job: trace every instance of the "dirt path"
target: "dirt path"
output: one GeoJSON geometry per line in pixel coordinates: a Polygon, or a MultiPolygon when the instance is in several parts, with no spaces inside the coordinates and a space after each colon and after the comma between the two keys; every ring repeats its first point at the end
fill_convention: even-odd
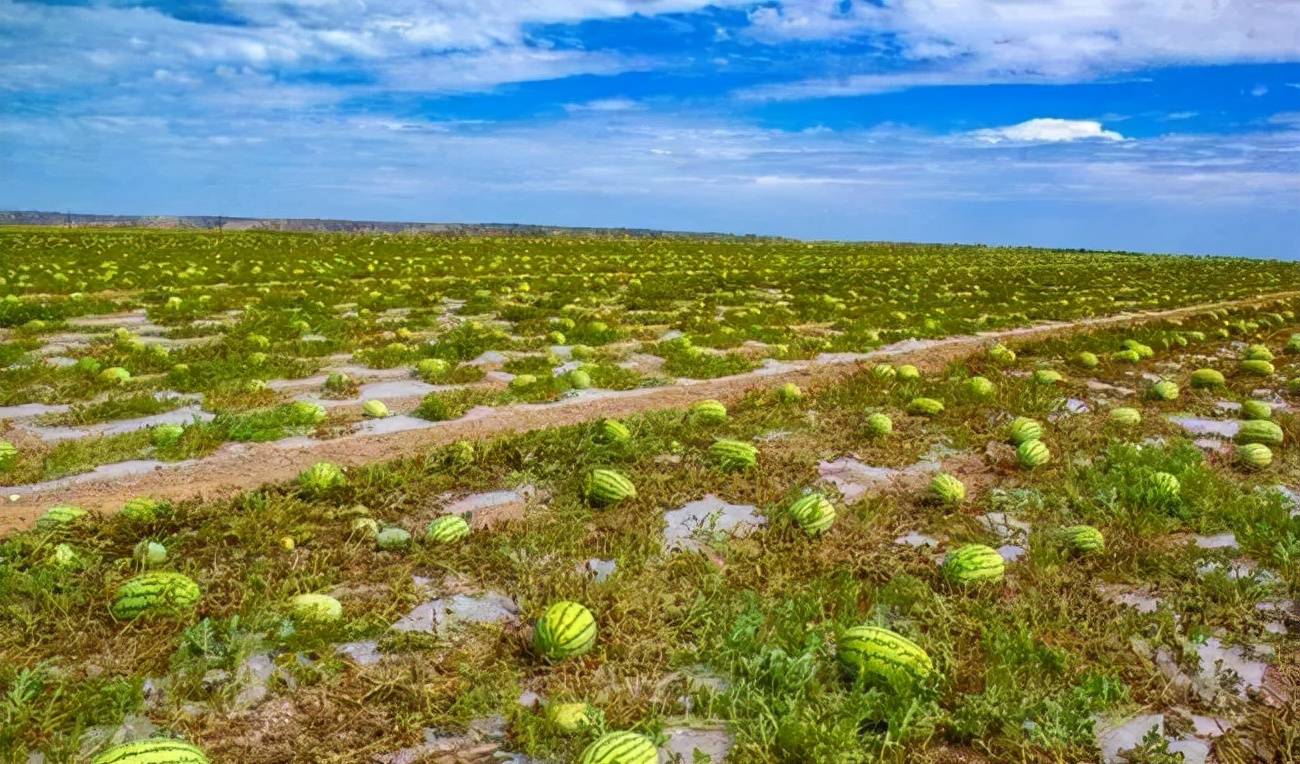
{"type": "Polygon", "coordinates": [[[1300,297],[1300,290],[1234,301],[1199,305],[1175,309],[1051,323],[968,336],[956,336],[937,340],[905,341],[861,355],[854,362],[824,363],[806,362],[729,377],[571,399],[548,404],[514,404],[484,414],[383,435],[351,435],[329,440],[296,440],[289,443],[231,444],[205,459],[148,469],[144,472],[110,479],[66,480],[55,486],[0,488],[0,494],[19,494],[19,501],[0,505],[0,536],[29,526],[51,505],[68,502],[91,510],[116,511],[126,500],[140,495],[181,501],[188,498],[217,499],[266,484],[289,480],[316,461],[328,461],[355,466],[412,455],[421,449],[465,439],[480,440],[503,434],[578,423],[605,417],[622,417],[650,410],[686,407],[700,399],[732,400],[757,387],[771,387],[790,381],[805,387],[842,378],[860,369],[862,363],[911,363],[932,372],[997,342],[1026,342],[1091,330],[1191,315],[1215,309],[1300,297]]]}

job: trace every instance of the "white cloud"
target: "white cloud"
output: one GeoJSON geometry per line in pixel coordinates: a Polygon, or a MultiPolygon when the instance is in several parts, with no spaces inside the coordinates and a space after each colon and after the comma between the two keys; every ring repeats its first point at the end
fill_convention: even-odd
{"type": "Polygon", "coordinates": [[[974,131],[970,135],[981,141],[989,143],[1015,142],[1022,143],[1058,143],[1088,140],[1123,141],[1125,137],[1117,132],[1104,129],[1100,122],[1091,120],[1073,120],[1054,118],[1036,118],[1015,125],[974,131]]]}
{"type": "Polygon", "coordinates": [[[623,112],[644,109],[643,104],[634,100],[625,98],[595,99],[584,103],[574,103],[566,104],[564,108],[571,112],[623,112]]]}

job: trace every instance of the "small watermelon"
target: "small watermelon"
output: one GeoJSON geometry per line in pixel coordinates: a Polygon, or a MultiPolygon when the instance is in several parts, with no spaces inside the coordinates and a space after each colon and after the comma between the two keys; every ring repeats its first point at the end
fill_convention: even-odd
{"type": "Polygon", "coordinates": [[[891,418],[885,414],[877,412],[869,415],[866,419],[866,425],[868,433],[872,436],[877,437],[882,437],[890,435],[893,431],[893,426],[891,418]]]}
{"type": "Polygon", "coordinates": [[[1032,378],[1035,383],[1045,385],[1054,385],[1064,381],[1064,376],[1060,373],[1051,369],[1038,369],[1034,371],[1032,378]]]}
{"type": "Polygon", "coordinates": [[[1141,356],[1134,350],[1122,350],[1111,353],[1111,359],[1118,362],[1129,363],[1137,363],[1141,360],[1141,356]]]}
{"type": "Polygon", "coordinates": [[[733,440],[724,439],[714,442],[708,449],[709,457],[722,469],[728,471],[735,471],[754,468],[757,464],[758,451],[756,447],[751,444],[733,440]]]}
{"type": "Polygon", "coordinates": [[[1270,465],[1273,458],[1272,451],[1265,445],[1261,443],[1249,443],[1238,446],[1236,453],[1238,462],[1249,469],[1264,469],[1270,465]]]}
{"type": "Polygon", "coordinates": [[[1155,400],[1164,401],[1172,401],[1178,399],[1180,391],[1176,383],[1168,380],[1162,380],[1152,385],[1149,391],[1149,397],[1155,400]]]}
{"type": "Polygon", "coordinates": [[[88,513],[82,508],[70,505],[56,505],[45,512],[42,516],[38,518],[35,524],[36,529],[40,531],[55,531],[69,526],[85,517],[88,513]]]}
{"type": "Polygon", "coordinates": [[[1247,420],[1270,420],[1272,416],[1272,407],[1267,402],[1253,399],[1242,402],[1241,409],[1241,418],[1247,420]]]}
{"type": "Polygon", "coordinates": [[[1024,417],[1018,417],[1009,424],[1007,432],[1009,442],[1017,446],[1032,440],[1041,440],[1043,433],[1043,429],[1040,423],[1030,418],[1024,417]]]}
{"type": "Polygon", "coordinates": [[[581,604],[570,601],[560,601],[548,607],[536,624],[534,636],[534,645],[539,654],[550,660],[560,660],[585,653],[595,644],[597,633],[596,622],[591,612],[581,604]]]}
{"type": "Polygon", "coordinates": [[[710,399],[697,402],[692,406],[689,412],[689,418],[694,425],[713,426],[726,422],[728,416],[726,408],[720,401],[710,399]]]}
{"type": "Polygon", "coordinates": [[[943,574],[950,581],[960,584],[971,584],[1002,581],[1005,570],[1005,561],[998,551],[985,545],[977,544],[970,544],[961,547],[948,554],[943,563],[943,574]]]}
{"type": "Polygon", "coordinates": [[[896,372],[896,379],[903,381],[915,381],[920,380],[922,375],[916,366],[909,364],[904,364],[897,367],[896,372]]]}
{"type": "Polygon", "coordinates": [[[956,505],[964,501],[966,497],[966,486],[956,477],[947,473],[941,473],[934,477],[929,486],[930,493],[942,503],[956,505]]]}
{"type": "Polygon", "coordinates": [[[329,462],[318,462],[300,474],[298,480],[300,487],[310,494],[322,494],[345,485],[348,480],[339,466],[329,462]]]}
{"type": "Polygon", "coordinates": [[[133,559],[143,568],[157,568],[166,562],[168,555],[166,547],[160,543],[145,539],[137,543],[133,550],[133,559]]]}
{"type": "Polygon", "coordinates": [[[1208,368],[1203,368],[1192,372],[1190,376],[1190,383],[1193,388],[1203,389],[1221,387],[1225,385],[1226,381],[1222,373],[1214,369],[1208,368]]]}
{"type": "Polygon", "coordinates": [[[1100,551],[1104,548],[1104,538],[1102,534],[1097,528],[1087,525],[1077,525],[1063,528],[1061,532],[1061,537],[1068,548],[1072,551],[1080,553],[1088,553],[1100,551]]]}
{"type": "Polygon", "coordinates": [[[636,489],[632,483],[627,477],[612,469],[599,468],[591,471],[586,478],[584,485],[584,493],[591,503],[601,506],[614,504],[636,496],[636,489]]]}
{"type": "Polygon", "coordinates": [[[201,597],[201,591],[197,583],[185,575],[174,572],[157,571],[144,573],[129,580],[118,588],[110,609],[113,616],[121,620],[129,620],[144,615],[177,613],[193,607],[201,597]]]}
{"type": "Polygon", "coordinates": [[[0,470],[6,469],[17,461],[18,456],[18,452],[17,448],[7,441],[0,440],[0,470]]]}
{"type": "Polygon", "coordinates": [[[547,720],[557,728],[565,732],[575,732],[590,726],[598,719],[598,711],[589,704],[584,702],[572,702],[570,703],[552,703],[547,705],[545,711],[547,720]]]}
{"type": "Polygon", "coordinates": [[[363,416],[370,418],[385,418],[391,416],[391,412],[384,402],[376,399],[372,399],[365,402],[362,407],[363,416]]]}
{"type": "Polygon", "coordinates": [[[906,688],[927,680],[933,674],[933,664],[927,653],[918,645],[894,631],[878,626],[863,625],[846,629],[837,641],[836,657],[842,665],[853,674],[873,680],[881,680],[897,688],[906,688]]]}
{"type": "Polygon", "coordinates": [[[775,394],[776,399],[783,403],[794,403],[802,400],[803,394],[799,387],[793,383],[785,383],[776,389],[775,394]]]}
{"type": "Polygon", "coordinates": [[[1236,436],[1236,442],[1241,443],[1259,443],[1271,446],[1279,446],[1283,444],[1284,436],[1281,427],[1274,422],[1267,420],[1249,420],[1241,423],[1236,436]]]}
{"type": "Polygon", "coordinates": [[[399,527],[391,526],[382,529],[375,537],[377,548],[383,551],[402,551],[408,549],[411,543],[411,534],[406,530],[399,527]]]}
{"type": "Polygon", "coordinates": [[[1128,407],[1117,407],[1111,410],[1109,417],[1111,422],[1127,427],[1139,425],[1141,421],[1141,414],[1137,409],[1128,407]]]}
{"type": "Polygon", "coordinates": [[[966,391],[973,397],[979,399],[989,399],[996,395],[997,389],[993,382],[982,376],[978,376],[970,378],[966,382],[966,391]]]}
{"type": "Polygon", "coordinates": [[[1051,460],[1051,453],[1047,446],[1040,440],[1029,440],[1020,444],[1017,449],[1017,456],[1021,465],[1028,469],[1033,469],[1045,464],[1051,460]]]}
{"type": "Polygon", "coordinates": [[[1240,371],[1246,374],[1257,376],[1270,376],[1275,373],[1274,365],[1269,361],[1260,359],[1248,359],[1241,362],[1239,366],[1240,371]]]}
{"type": "Polygon", "coordinates": [[[871,373],[874,378],[881,381],[890,381],[896,378],[897,374],[897,370],[891,365],[887,363],[878,363],[872,367],[871,373]]]}
{"type": "Polygon", "coordinates": [[[1014,363],[1016,359],[1016,353],[1005,346],[999,343],[990,348],[988,352],[988,357],[995,362],[1004,365],[1014,363]]]}
{"type": "Polygon", "coordinates": [[[184,741],[164,738],[155,738],[116,745],[91,759],[91,764],[209,764],[209,760],[201,749],[184,741]]]}
{"type": "Polygon", "coordinates": [[[301,623],[317,624],[338,621],[342,616],[343,611],[341,603],[334,597],[323,594],[309,594],[295,595],[290,601],[290,610],[294,618],[301,623]]]}
{"type": "Polygon", "coordinates": [[[940,414],[944,411],[944,407],[943,403],[935,399],[923,397],[913,398],[909,403],[906,410],[910,414],[920,416],[936,416],[940,414]]]}
{"type": "Polygon", "coordinates": [[[1181,485],[1177,477],[1169,473],[1157,471],[1152,474],[1149,479],[1149,495],[1156,501],[1165,502],[1177,500],[1181,493],[1181,485]]]}
{"type": "Polygon", "coordinates": [[[631,439],[631,433],[628,427],[619,421],[612,419],[604,419],[597,425],[596,432],[596,439],[601,442],[610,444],[626,442],[631,439]]]}
{"type": "Polygon", "coordinates": [[[1274,356],[1267,346],[1260,344],[1253,344],[1248,346],[1242,357],[1246,360],[1255,360],[1270,361],[1274,360],[1274,356]]]}
{"type": "Polygon", "coordinates": [[[801,497],[790,505],[788,512],[797,524],[809,535],[819,535],[829,529],[835,521],[837,515],[834,505],[823,495],[819,493],[810,493],[801,497]]]}
{"type": "Polygon", "coordinates": [[[582,753],[578,760],[578,764],[659,764],[659,754],[657,748],[649,738],[633,732],[622,731],[605,734],[589,745],[582,753]]]}
{"type": "Polygon", "coordinates": [[[1096,354],[1088,351],[1080,351],[1075,357],[1076,362],[1080,365],[1086,368],[1094,368],[1098,366],[1100,362],[1096,354]]]}
{"type": "Polygon", "coordinates": [[[185,429],[182,425],[176,424],[161,424],[152,428],[150,438],[152,444],[156,447],[164,447],[177,443],[185,433],[185,429]]]}
{"type": "Polygon", "coordinates": [[[452,543],[463,539],[469,536],[470,530],[468,522],[462,517],[458,515],[445,515],[435,519],[428,524],[425,534],[426,541],[437,543],[452,543]]]}
{"type": "Polygon", "coordinates": [[[593,383],[589,373],[585,370],[581,369],[573,369],[564,376],[570,387],[576,390],[585,390],[591,388],[593,383]]]}

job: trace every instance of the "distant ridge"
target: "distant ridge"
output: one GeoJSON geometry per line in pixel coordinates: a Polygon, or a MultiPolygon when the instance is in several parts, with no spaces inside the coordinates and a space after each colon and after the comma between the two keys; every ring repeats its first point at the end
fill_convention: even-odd
{"type": "Polygon", "coordinates": [[[110,215],[32,211],[0,211],[0,226],[90,227],[248,231],[386,233],[424,233],[458,235],[507,235],[532,236],[577,235],[615,237],[664,238],[772,239],[777,238],[707,232],[686,232],[636,228],[606,228],[487,223],[483,224],[459,223],[397,222],[310,218],[262,218],[211,216],[174,216],[110,215]]]}

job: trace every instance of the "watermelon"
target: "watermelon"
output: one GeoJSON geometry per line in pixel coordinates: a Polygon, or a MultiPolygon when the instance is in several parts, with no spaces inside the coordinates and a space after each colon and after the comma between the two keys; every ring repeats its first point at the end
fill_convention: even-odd
{"type": "Polygon", "coordinates": [[[1244,360],[1255,360],[1270,361],[1274,360],[1274,356],[1267,346],[1260,344],[1252,344],[1246,350],[1243,355],[1244,360]]]}
{"type": "Polygon", "coordinates": [[[897,375],[897,370],[891,365],[887,363],[878,363],[872,367],[871,373],[874,378],[881,381],[889,381],[895,379],[897,375]]]}
{"type": "Polygon", "coordinates": [[[1080,365],[1086,368],[1094,368],[1099,365],[1099,358],[1094,353],[1087,351],[1080,351],[1075,357],[1076,362],[1080,365]]]}
{"type": "Polygon", "coordinates": [[[1111,353],[1111,359],[1118,362],[1131,363],[1136,363],[1140,361],[1141,357],[1136,351],[1130,350],[1122,350],[1111,353]]]}
{"type": "Polygon", "coordinates": [[[161,738],[155,738],[116,745],[91,759],[91,764],[210,764],[202,750],[195,746],[180,740],[161,738]]]}
{"type": "Polygon", "coordinates": [[[0,470],[6,469],[17,461],[18,453],[17,448],[7,441],[0,440],[0,470]]]}
{"type": "Polygon", "coordinates": [[[1190,383],[1193,388],[1204,389],[1224,386],[1226,381],[1222,373],[1214,369],[1208,368],[1203,368],[1192,372],[1190,376],[1190,383]]]}
{"type": "Polygon", "coordinates": [[[1022,466],[1029,469],[1033,469],[1043,465],[1051,460],[1051,453],[1047,446],[1040,440],[1026,440],[1017,447],[1017,457],[1022,466]]]}
{"type": "Polygon", "coordinates": [[[470,465],[474,462],[475,456],[475,452],[473,444],[468,441],[460,440],[448,447],[446,459],[453,467],[465,467],[470,465]]]}
{"type": "Polygon", "coordinates": [[[591,612],[581,604],[570,601],[560,601],[548,607],[536,624],[534,636],[534,645],[539,654],[550,660],[560,660],[585,653],[595,644],[597,633],[596,622],[591,612]]]}
{"type": "Polygon", "coordinates": [[[137,497],[127,501],[120,510],[121,515],[133,522],[152,522],[166,505],[163,501],[145,497],[137,497]]]}
{"type": "Polygon", "coordinates": [[[757,465],[758,452],[756,447],[751,444],[734,440],[722,439],[713,443],[708,450],[709,457],[723,470],[735,471],[753,468],[757,465]]]}
{"type": "Polygon", "coordinates": [[[547,705],[545,710],[547,719],[556,727],[565,732],[574,732],[592,725],[597,718],[598,711],[586,702],[571,702],[569,703],[552,703],[547,705]]]}
{"type": "Polygon", "coordinates": [[[1154,351],[1150,346],[1133,339],[1126,339],[1121,344],[1124,349],[1136,353],[1141,358],[1150,358],[1154,356],[1154,351]]]}
{"type": "Polygon", "coordinates": [[[68,526],[84,518],[88,513],[82,508],[70,505],[56,505],[45,512],[35,523],[36,529],[42,531],[54,531],[68,526]]]}
{"type": "Polygon", "coordinates": [[[408,548],[411,542],[411,534],[403,528],[391,526],[382,529],[375,537],[377,547],[383,551],[402,551],[408,548]]]}
{"type": "Polygon", "coordinates": [[[49,558],[49,563],[53,566],[59,568],[74,568],[78,566],[80,562],[80,558],[74,549],[69,545],[65,543],[60,543],[55,546],[49,558]]]}
{"type": "Polygon", "coordinates": [[[324,421],[327,417],[327,413],[324,407],[319,404],[307,401],[295,401],[289,405],[289,412],[293,423],[302,426],[314,426],[324,421]]]}
{"type": "Polygon", "coordinates": [[[1034,371],[1032,378],[1035,383],[1046,385],[1053,385],[1064,381],[1064,376],[1055,370],[1049,369],[1038,369],[1034,371]]]}
{"type": "Polygon", "coordinates": [[[428,524],[425,534],[426,541],[437,543],[452,543],[466,538],[470,533],[469,523],[462,517],[458,515],[445,515],[435,519],[428,524]]]}
{"type": "Polygon", "coordinates": [[[1102,534],[1097,528],[1087,525],[1078,525],[1062,528],[1061,535],[1063,541],[1070,550],[1080,553],[1087,553],[1101,551],[1104,547],[1104,538],[1102,534]]]}
{"type": "Polygon", "coordinates": [[[862,625],[846,629],[837,641],[836,655],[841,665],[855,675],[872,680],[882,680],[886,683],[900,689],[909,687],[925,681],[933,674],[933,664],[926,652],[914,642],[891,630],[879,626],[862,625]]]}
{"type": "Polygon", "coordinates": [[[1268,467],[1271,463],[1273,458],[1272,451],[1265,445],[1261,443],[1249,443],[1238,446],[1236,456],[1239,463],[1250,469],[1262,469],[1268,467]]]}
{"type": "Polygon", "coordinates": [[[966,381],[966,390],[972,397],[980,399],[987,399],[996,395],[997,389],[993,382],[982,376],[975,376],[966,381]]]}
{"type": "Polygon", "coordinates": [[[165,614],[183,611],[193,607],[201,597],[201,591],[197,583],[185,575],[174,572],[157,571],[143,573],[127,581],[119,587],[110,608],[111,615],[120,620],[129,620],[144,615],[165,614]]]}
{"type": "Polygon", "coordinates": [[[1128,407],[1116,407],[1110,411],[1110,421],[1116,424],[1124,426],[1135,426],[1141,423],[1141,414],[1137,409],[1128,407]]]}
{"type": "Polygon", "coordinates": [[[368,517],[358,517],[353,519],[350,525],[350,529],[351,533],[370,539],[376,538],[380,531],[378,523],[375,519],[368,517]]]}
{"type": "Polygon", "coordinates": [[[152,428],[150,437],[152,445],[156,447],[163,447],[171,445],[179,441],[185,432],[185,428],[181,425],[177,424],[161,424],[152,428]]]}
{"type": "Polygon", "coordinates": [[[384,402],[376,399],[372,399],[365,402],[362,407],[363,416],[370,418],[385,418],[391,416],[391,412],[384,402]]]}
{"type": "Polygon", "coordinates": [[[1243,444],[1252,443],[1259,443],[1271,446],[1278,446],[1282,445],[1284,437],[1281,427],[1270,420],[1249,420],[1241,423],[1236,436],[1236,441],[1243,444]]]}
{"type": "Polygon", "coordinates": [[[347,479],[340,467],[330,462],[318,462],[300,474],[298,480],[300,487],[309,494],[321,494],[346,485],[347,479]]]}
{"type": "Polygon", "coordinates": [[[966,499],[966,486],[956,477],[947,473],[942,473],[935,476],[932,480],[929,487],[930,493],[941,502],[947,504],[959,504],[966,499]]]}
{"type": "Polygon", "coordinates": [[[988,351],[988,357],[995,362],[1002,364],[1010,364],[1015,362],[1016,358],[1014,351],[999,343],[991,347],[988,351]]]}
{"type": "Polygon", "coordinates": [[[1272,407],[1266,402],[1252,399],[1242,403],[1241,408],[1241,417],[1246,420],[1267,420],[1271,419],[1272,413],[1272,407]]]}
{"type": "Polygon", "coordinates": [[[1005,570],[1005,561],[997,550],[982,544],[970,544],[961,547],[948,554],[943,563],[943,574],[950,581],[960,584],[971,584],[1002,581],[1005,570]]]}
{"type": "Polygon", "coordinates": [[[907,413],[919,416],[936,416],[944,411],[944,406],[942,402],[931,398],[921,397],[912,399],[907,406],[907,413]]]}
{"type": "Polygon", "coordinates": [[[801,497],[790,505],[788,512],[797,524],[809,535],[819,535],[829,529],[836,519],[837,514],[834,505],[823,495],[819,493],[810,493],[801,497]]]}
{"type": "Polygon", "coordinates": [[[145,539],[137,543],[133,550],[133,559],[143,568],[152,568],[159,567],[167,561],[167,550],[163,544],[145,539]]]}
{"type": "Polygon", "coordinates": [[[802,400],[803,394],[799,387],[793,383],[785,383],[776,389],[775,394],[777,400],[783,403],[794,403],[802,400]]]}
{"type": "Polygon", "coordinates": [[[525,373],[517,375],[510,380],[508,387],[512,390],[521,390],[529,388],[536,384],[538,380],[535,375],[525,373]]]}
{"type": "Polygon", "coordinates": [[[605,734],[589,745],[582,753],[578,760],[578,764],[659,764],[659,754],[657,748],[649,738],[633,732],[622,731],[605,734]]]}
{"type": "Polygon", "coordinates": [[[98,376],[99,380],[108,384],[123,384],[131,380],[131,374],[127,369],[120,367],[110,367],[100,372],[98,376]]]}
{"type": "Polygon", "coordinates": [[[867,432],[872,436],[879,437],[890,435],[893,430],[892,420],[885,414],[877,412],[869,415],[866,419],[867,432]]]}
{"type": "Polygon", "coordinates": [[[1290,337],[1284,349],[1284,352],[1289,353],[1300,353],[1300,333],[1293,333],[1290,337]]]}
{"type": "Polygon", "coordinates": [[[290,610],[294,618],[301,623],[318,624],[338,621],[342,616],[343,611],[341,603],[334,597],[323,594],[309,594],[295,595],[290,601],[290,610]]]}
{"type": "Polygon", "coordinates": [[[1162,380],[1152,385],[1149,391],[1149,397],[1155,400],[1166,401],[1176,400],[1179,396],[1179,388],[1174,382],[1167,380],[1162,380]]]}
{"type": "Polygon", "coordinates": [[[1273,364],[1267,360],[1251,359],[1241,361],[1239,365],[1240,371],[1246,374],[1257,376],[1271,376],[1275,371],[1273,364]]]}
{"type": "Polygon", "coordinates": [[[722,403],[716,400],[709,399],[698,402],[692,406],[689,412],[689,419],[694,423],[699,425],[712,426],[724,423],[727,419],[727,409],[722,403]]]}
{"type": "Polygon", "coordinates": [[[1027,441],[1034,440],[1040,440],[1043,434],[1043,429],[1040,423],[1033,419],[1025,417],[1017,417],[1008,426],[1008,441],[1014,445],[1020,445],[1027,441]]]}
{"type": "Polygon", "coordinates": [[[631,433],[627,426],[617,420],[611,419],[603,419],[597,426],[596,439],[601,442],[610,444],[626,442],[631,439],[631,433]]]}
{"type": "Polygon", "coordinates": [[[614,504],[637,496],[636,489],[628,478],[615,470],[602,468],[598,468],[591,471],[586,478],[584,485],[584,493],[591,503],[601,506],[614,504]]]}
{"type": "Polygon", "coordinates": [[[921,374],[919,370],[916,366],[909,364],[904,364],[897,367],[896,372],[896,379],[903,381],[915,381],[921,379],[921,374]]]}
{"type": "Polygon", "coordinates": [[[415,367],[415,371],[417,376],[426,381],[438,379],[445,375],[450,369],[450,365],[446,360],[439,358],[426,358],[418,362],[415,367]]]}
{"type": "Polygon", "coordinates": [[[1156,471],[1149,477],[1149,494],[1156,501],[1172,501],[1179,498],[1181,491],[1181,485],[1177,477],[1169,473],[1156,471]]]}

